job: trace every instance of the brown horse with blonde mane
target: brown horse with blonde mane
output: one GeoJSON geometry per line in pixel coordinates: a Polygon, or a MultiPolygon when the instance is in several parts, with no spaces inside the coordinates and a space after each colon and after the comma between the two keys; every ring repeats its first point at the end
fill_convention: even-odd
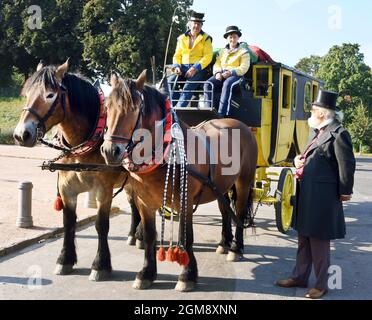
{"type": "MultiPolygon", "coordinates": [[[[88,164],[104,164],[104,160],[100,153],[99,148],[102,143],[105,123],[105,107],[97,89],[85,79],[78,75],[67,73],[68,67],[68,61],[62,65],[58,67],[44,65],[39,63],[37,70],[25,83],[22,93],[26,97],[27,102],[14,133],[15,140],[22,146],[32,147],[52,128],[58,125],[61,136],[60,142],[68,150],[58,163],[69,164],[83,163],[88,164]]],[[[73,272],[73,266],[77,261],[75,242],[77,196],[81,193],[92,191],[96,194],[98,213],[96,221],[96,228],[98,235],[98,250],[92,266],[92,270],[89,279],[94,281],[98,281],[106,278],[112,270],[110,254],[108,243],[109,219],[114,187],[121,187],[128,176],[128,172],[82,172],[60,171],[58,175],[58,189],[60,196],[57,206],[58,210],[63,208],[64,239],[62,251],[58,259],[55,274],[64,275],[73,272]]],[[[139,215],[131,197],[129,197],[134,217],[139,215]]],[[[131,229],[136,227],[140,218],[135,219],[131,229]]],[[[131,190],[126,186],[127,193],[131,194],[131,190]]],[[[133,229],[130,236],[134,235],[133,229]]]]}
{"type": "MultiPolygon", "coordinates": [[[[196,173],[187,177],[186,196],[188,200],[186,205],[186,217],[182,215],[181,203],[175,202],[175,210],[180,213],[180,220],[179,241],[183,244],[188,256],[187,263],[179,263],[184,266],[175,289],[181,291],[190,291],[195,287],[198,275],[197,264],[193,251],[193,206],[197,204],[204,204],[216,200],[216,193],[195,176],[205,177],[209,176],[221,194],[227,194],[229,190],[234,189],[233,198],[237,224],[234,241],[232,235],[228,212],[221,198],[217,198],[223,221],[222,239],[219,248],[228,247],[229,252],[228,260],[235,261],[239,259],[244,252],[243,235],[243,226],[252,213],[253,197],[253,187],[257,158],[257,146],[255,138],[250,129],[242,122],[232,119],[220,119],[208,121],[191,130],[184,123],[180,122],[185,140],[186,149],[189,153],[190,138],[197,142],[196,159],[203,153],[215,156],[217,160],[213,168],[210,156],[205,163],[199,162],[188,164],[189,171],[196,173]],[[224,164],[218,150],[231,150],[233,142],[231,132],[236,129],[238,133],[238,151],[237,159],[233,159],[237,164],[237,171],[230,174],[224,174],[224,170],[233,164],[224,164]],[[222,136],[229,132],[225,145],[221,145],[222,136]],[[208,148],[207,141],[220,141],[217,145],[211,143],[208,148]],[[202,138],[201,132],[205,133],[206,139],[202,138]],[[181,222],[186,218],[186,226],[181,222]]],[[[153,138],[157,126],[156,121],[162,121],[168,119],[167,110],[167,98],[156,89],[145,85],[146,77],[146,70],[135,81],[119,79],[114,73],[111,78],[111,83],[113,90],[109,98],[107,106],[108,110],[107,129],[105,136],[105,141],[101,148],[101,152],[105,159],[107,164],[117,166],[128,162],[136,148],[147,142],[142,140],[135,141],[135,129],[147,129],[153,138]]],[[[143,268],[137,275],[133,287],[137,289],[149,288],[156,278],[157,269],[156,262],[156,234],[155,219],[157,209],[163,205],[164,197],[164,182],[167,175],[167,165],[157,165],[153,169],[141,171],[142,165],[129,165],[130,181],[134,191],[134,199],[140,213],[144,230],[145,260],[143,268]]],[[[179,163],[176,167],[176,184],[168,188],[166,205],[171,206],[172,193],[175,199],[179,199],[181,186],[179,163]]],[[[157,147],[152,143],[152,150],[157,147]]]]}

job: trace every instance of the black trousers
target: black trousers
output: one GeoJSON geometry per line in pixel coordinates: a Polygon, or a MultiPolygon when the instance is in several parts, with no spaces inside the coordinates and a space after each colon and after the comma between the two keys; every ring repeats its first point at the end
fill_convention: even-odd
{"type": "Polygon", "coordinates": [[[328,290],[328,271],[330,264],[330,240],[321,240],[304,236],[299,233],[298,236],[298,248],[297,252],[296,265],[293,270],[291,278],[307,286],[313,264],[314,266],[316,281],[315,288],[322,290],[328,290]]]}

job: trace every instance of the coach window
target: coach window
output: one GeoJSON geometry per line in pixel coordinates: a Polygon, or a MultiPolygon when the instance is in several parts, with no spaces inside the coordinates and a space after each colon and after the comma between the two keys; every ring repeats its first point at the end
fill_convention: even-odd
{"type": "Polygon", "coordinates": [[[306,112],[310,112],[312,103],[312,98],[311,85],[308,81],[305,85],[304,95],[304,109],[306,112]]]}
{"type": "Polygon", "coordinates": [[[294,79],[293,83],[292,96],[292,108],[295,112],[297,105],[297,91],[298,83],[297,79],[294,79]]]}
{"type": "Polygon", "coordinates": [[[267,68],[257,68],[256,71],[256,89],[255,87],[256,96],[261,96],[265,97],[268,95],[269,83],[269,69],[267,68]]]}
{"type": "Polygon", "coordinates": [[[290,97],[291,91],[291,76],[287,75],[283,75],[283,83],[282,102],[282,107],[288,109],[290,108],[290,103],[291,95],[290,97]]]}
{"type": "Polygon", "coordinates": [[[312,88],[312,101],[313,103],[316,99],[318,94],[318,85],[317,83],[313,83],[312,88]]]}

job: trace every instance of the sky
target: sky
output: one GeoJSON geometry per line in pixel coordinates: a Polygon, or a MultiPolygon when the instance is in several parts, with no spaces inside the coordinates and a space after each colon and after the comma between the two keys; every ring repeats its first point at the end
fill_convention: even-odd
{"type": "Polygon", "coordinates": [[[202,29],[213,37],[213,47],[221,47],[225,45],[224,33],[227,26],[236,25],[242,30],[241,40],[260,47],[272,56],[274,60],[293,67],[301,58],[313,55],[325,55],[332,46],[344,43],[359,43],[367,64],[372,68],[372,1],[368,0],[241,0],[195,0],[192,8],[196,11],[205,13],[205,22],[202,29]]]}

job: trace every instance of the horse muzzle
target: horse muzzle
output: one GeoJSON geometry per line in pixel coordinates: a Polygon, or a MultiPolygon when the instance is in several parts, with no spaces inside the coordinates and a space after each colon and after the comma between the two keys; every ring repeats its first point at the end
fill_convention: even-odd
{"type": "Polygon", "coordinates": [[[124,157],[125,151],[125,147],[120,144],[115,143],[107,141],[105,141],[102,145],[100,150],[102,155],[104,158],[107,165],[114,166],[118,166],[122,165],[122,162],[124,157]]]}
{"type": "Polygon", "coordinates": [[[34,147],[37,141],[37,130],[38,132],[36,125],[32,122],[28,122],[30,123],[18,124],[13,133],[13,136],[17,144],[18,144],[25,147],[34,147]]]}

